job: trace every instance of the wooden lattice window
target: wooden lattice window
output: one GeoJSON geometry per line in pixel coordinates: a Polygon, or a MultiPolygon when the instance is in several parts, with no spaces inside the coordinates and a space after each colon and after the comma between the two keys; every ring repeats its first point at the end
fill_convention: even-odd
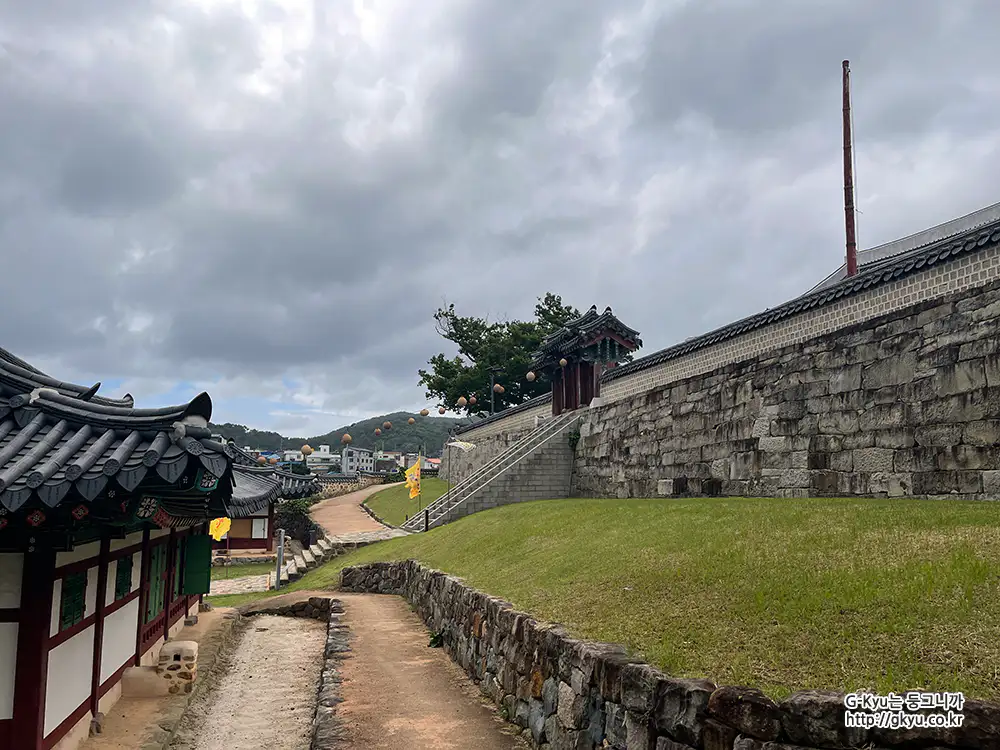
{"type": "Polygon", "coordinates": [[[128,596],[132,588],[133,564],[133,555],[127,555],[117,560],[115,584],[115,601],[119,600],[128,596]]]}
{"type": "Polygon", "coordinates": [[[87,572],[66,575],[62,580],[60,606],[60,631],[65,630],[83,621],[85,615],[86,603],[87,572]]]}

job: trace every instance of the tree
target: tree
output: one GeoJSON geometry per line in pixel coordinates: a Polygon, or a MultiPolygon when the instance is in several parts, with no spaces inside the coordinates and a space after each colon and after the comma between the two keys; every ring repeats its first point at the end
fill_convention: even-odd
{"type": "Polygon", "coordinates": [[[507,321],[491,322],[485,318],[459,316],[453,303],[436,311],[434,317],[438,333],[458,347],[459,355],[453,358],[438,353],[429,360],[430,370],[419,370],[419,384],[425,386],[427,399],[437,398],[439,404],[453,411],[479,416],[488,415],[490,406],[490,367],[498,368],[495,381],[505,388],[502,394],[493,393],[496,412],[551,391],[551,381],[542,373],[537,373],[535,382],[528,382],[525,376],[531,368],[531,359],[545,337],[580,315],[578,310],[562,303],[561,297],[547,292],[535,305],[535,321],[507,321]],[[458,398],[475,396],[477,404],[458,407],[458,398]]]}

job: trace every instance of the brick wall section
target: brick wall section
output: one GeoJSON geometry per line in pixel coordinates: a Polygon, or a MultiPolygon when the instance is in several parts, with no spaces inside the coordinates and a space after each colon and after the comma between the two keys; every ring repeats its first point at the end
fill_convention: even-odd
{"type": "Polygon", "coordinates": [[[1000,497],[1000,281],[987,286],[930,301],[746,362],[649,390],[640,397],[589,410],[580,428],[574,475],[574,495],[624,497],[696,494],[747,496],[958,496],[980,499],[1000,497]]]}
{"type": "MultiPolygon", "coordinates": [[[[735,363],[760,357],[766,353],[864,323],[885,315],[902,311],[927,301],[972,290],[1000,279],[1000,248],[990,247],[978,253],[941,264],[892,282],[882,284],[866,291],[776,322],[714,345],[710,345],[650,368],[610,380],[602,385],[602,396],[606,403],[638,397],[655,388],[735,363]]],[[[531,428],[533,416],[551,413],[547,404],[463,433],[460,438],[477,444],[510,433],[519,433],[531,428]]]]}
{"type": "Polygon", "coordinates": [[[536,450],[508,469],[470,498],[450,511],[441,523],[447,523],[469,514],[503,505],[545,499],[565,498],[569,496],[574,457],[568,441],[568,433],[577,427],[572,424],[540,446],[536,450]]]}
{"type": "Polygon", "coordinates": [[[620,646],[576,640],[558,626],[540,622],[506,602],[471,589],[459,579],[423,567],[411,560],[343,569],[340,590],[401,595],[413,606],[432,632],[441,634],[444,649],[478,685],[481,692],[497,705],[506,720],[522,728],[524,737],[536,748],[587,750],[692,750],[800,750],[804,748],[899,747],[975,748],[1000,750],[1000,706],[970,699],[965,702],[961,729],[866,730],[845,728],[843,694],[813,690],[794,693],[778,705],[753,688],[718,686],[706,679],[676,679],[626,654],[620,646]]]}

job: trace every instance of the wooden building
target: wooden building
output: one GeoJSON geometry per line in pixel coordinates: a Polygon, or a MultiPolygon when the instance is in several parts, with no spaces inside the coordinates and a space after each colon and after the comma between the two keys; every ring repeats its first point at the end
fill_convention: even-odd
{"type": "Polygon", "coordinates": [[[161,645],[183,628],[186,615],[196,612],[201,596],[209,591],[211,550],[206,522],[220,516],[239,518],[261,512],[280,492],[277,482],[235,467],[233,450],[210,437],[211,400],[206,393],[177,408],[135,409],[131,396],[111,400],[97,395],[100,384],[88,388],[55,380],[0,348],[0,750],[70,750],[88,735],[92,717],[107,710],[120,697],[120,679],[128,667],[154,664],[161,645]]]}
{"type": "Polygon", "coordinates": [[[637,332],[620,322],[608,306],[603,313],[598,313],[596,304],[580,317],[567,322],[565,326],[544,339],[534,357],[532,365],[534,370],[548,375],[552,383],[552,416],[588,405],[600,397],[601,378],[604,372],[614,367],[642,345],[637,332]]]}
{"type": "Polygon", "coordinates": [[[276,504],[283,500],[306,498],[322,490],[315,476],[295,474],[262,462],[230,441],[229,446],[233,450],[235,462],[242,472],[254,477],[272,481],[278,485],[278,497],[268,502],[265,508],[242,518],[233,519],[229,530],[222,540],[214,541],[214,547],[232,552],[243,551],[260,551],[273,552],[276,532],[275,521],[276,504]]]}

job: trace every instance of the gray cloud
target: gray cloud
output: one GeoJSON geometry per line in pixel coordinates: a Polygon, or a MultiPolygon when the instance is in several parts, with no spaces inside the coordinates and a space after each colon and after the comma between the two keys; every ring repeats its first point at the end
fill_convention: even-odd
{"type": "Polygon", "coordinates": [[[415,371],[446,345],[434,335],[432,312],[445,301],[492,316],[529,316],[536,297],[551,289],[579,307],[610,304],[655,349],[780,302],[807,289],[839,264],[843,247],[840,121],[840,60],[853,60],[860,224],[862,245],[877,244],[996,201],[998,56],[990,36],[1000,11],[993,2],[778,0],[508,3],[491,0],[329,5],[298,0],[196,4],[132,0],[32,3],[0,2],[0,343],[65,377],[123,379],[135,394],[164,392],[176,380],[204,385],[239,407],[221,419],[325,433],[337,416],[422,404],[415,371]],[[311,417],[275,411],[275,404],[309,404],[311,417]]]}

